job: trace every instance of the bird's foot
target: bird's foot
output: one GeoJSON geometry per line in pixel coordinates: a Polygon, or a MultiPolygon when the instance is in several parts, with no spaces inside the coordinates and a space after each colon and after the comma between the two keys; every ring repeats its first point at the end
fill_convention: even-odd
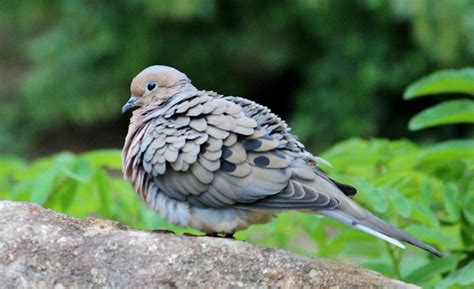
{"type": "Polygon", "coordinates": [[[224,233],[223,236],[223,238],[231,239],[235,239],[234,234],[235,233],[224,233]]]}
{"type": "Polygon", "coordinates": [[[209,237],[226,238],[230,239],[234,239],[234,233],[206,233],[205,237],[206,236],[209,237]]]}
{"type": "Polygon", "coordinates": [[[202,235],[198,235],[190,233],[183,233],[182,235],[184,236],[197,237],[204,236],[202,235]]]}
{"type": "Polygon", "coordinates": [[[155,229],[157,230],[153,230],[150,232],[156,233],[171,234],[175,234],[175,232],[169,230],[155,229]]]}

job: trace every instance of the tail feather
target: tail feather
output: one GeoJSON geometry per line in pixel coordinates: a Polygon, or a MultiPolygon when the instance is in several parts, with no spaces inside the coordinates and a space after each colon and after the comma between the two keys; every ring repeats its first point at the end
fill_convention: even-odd
{"type": "Polygon", "coordinates": [[[365,217],[362,219],[352,216],[344,211],[336,209],[337,210],[329,210],[317,211],[321,214],[334,219],[345,224],[367,233],[384,240],[396,246],[404,249],[405,247],[400,241],[408,243],[427,251],[432,254],[441,257],[447,256],[445,254],[411,236],[394,226],[386,222],[367,211],[363,209],[365,217]]]}
{"type": "Polygon", "coordinates": [[[381,233],[374,230],[368,227],[358,224],[354,226],[354,227],[362,231],[379,238],[388,242],[400,248],[405,249],[406,247],[399,241],[398,240],[381,233]]]}

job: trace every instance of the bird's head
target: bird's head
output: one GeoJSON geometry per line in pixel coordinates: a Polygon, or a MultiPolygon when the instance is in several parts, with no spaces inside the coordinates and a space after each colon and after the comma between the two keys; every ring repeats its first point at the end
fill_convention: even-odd
{"type": "Polygon", "coordinates": [[[147,68],[142,71],[136,76],[133,78],[130,89],[131,91],[131,97],[122,108],[122,113],[126,112],[134,107],[140,106],[145,107],[153,103],[164,102],[178,92],[188,88],[190,89],[194,89],[188,77],[183,73],[171,67],[159,65],[155,65],[147,68]]]}

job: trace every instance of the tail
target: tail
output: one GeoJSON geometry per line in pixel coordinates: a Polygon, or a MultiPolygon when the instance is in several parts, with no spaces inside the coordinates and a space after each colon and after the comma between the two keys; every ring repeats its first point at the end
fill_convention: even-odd
{"type": "Polygon", "coordinates": [[[404,249],[405,247],[400,241],[408,243],[427,251],[435,256],[442,257],[447,255],[411,236],[398,228],[386,222],[369,212],[363,209],[351,201],[350,206],[346,209],[322,210],[317,212],[319,213],[362,231],[384,240],[396,246],[404,249]]]}

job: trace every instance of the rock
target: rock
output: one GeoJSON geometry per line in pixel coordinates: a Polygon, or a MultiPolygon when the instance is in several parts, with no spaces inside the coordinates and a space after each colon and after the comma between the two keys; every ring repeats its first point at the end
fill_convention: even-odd
{"type": "Polygon", "coordinates": [[[296,255],[283,250],[260,247],[240,241],[220,238],[186,236],[160,232],[136,230],[112,221],[91,218],[82,220],[59,214],[35,204],[0,201],[0,288],[9,288],[182,288],[192,287],[207,288],[263,288],[272,287],[295,288],[414,288],[418,287],[387,278],[378,273],[326,259],[313,259],[296,255]]]}

